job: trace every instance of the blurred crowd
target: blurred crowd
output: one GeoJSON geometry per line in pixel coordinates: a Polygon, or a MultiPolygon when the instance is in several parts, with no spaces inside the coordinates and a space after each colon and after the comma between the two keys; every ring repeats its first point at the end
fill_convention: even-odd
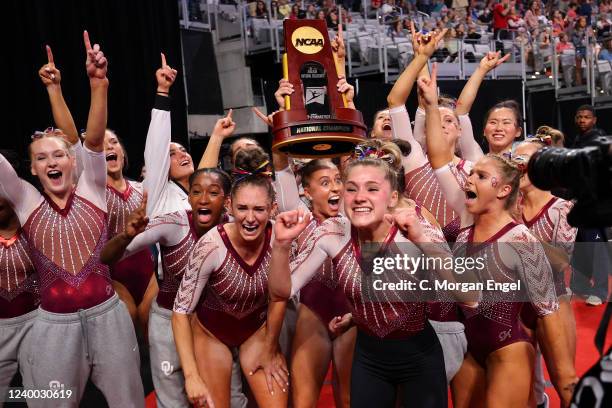
{"type": "Polygon", "coordinates": [[[339,23],[347,24],[358,18],[375,18],[385,25],[386,34],[394,40],[410,36],[409,27],[411,21],[415,21],[422,32],[447,28],[448,32],[439,46],[441,52],[436,55],[441,61],[450,56],[445,62],[455,61],[460,40],[476,43],[486,43],[491,39],[524,45],[527,64],[535,68],[534,59],[542,49],[549,61],[553,46],[558,55],[567,54],[576,67],[573,81],[575,85],[583,84],[582,68],[588,42],[596,47],[595,55],[597,59],[612,61],[612,0],[551,0],[547,1],[503,0],[346,0],[336,2],[332,0],[302,1],[275,0],[269,1],[257,0],[248,4],[248,13],[252,19],[325,19],[329,29],[337,29],[339,23]],[[342,13],[337,6],[342,6],[342,13]]]}

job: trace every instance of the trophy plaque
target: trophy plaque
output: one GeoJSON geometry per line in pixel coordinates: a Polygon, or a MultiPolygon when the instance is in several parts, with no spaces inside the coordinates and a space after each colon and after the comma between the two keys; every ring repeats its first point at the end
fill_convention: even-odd
{"type": "Polygon", "coordinates": [[[294,90],[293,94],[285,97],[285,110],[277,113],[273,116],[273,150],[284,152],[296,157],[335,157],[352,153],[356,144],[363,142],[366,138],[366,129],[361,112],[347,107],[343,95],[337,91],[338,73],[328,34],[327,26],[324,20],[294,20],[286,19],[284,23],[284,37],[286,52],[283,56],[283,65],[284,77],[293,84],[294,90]]]}

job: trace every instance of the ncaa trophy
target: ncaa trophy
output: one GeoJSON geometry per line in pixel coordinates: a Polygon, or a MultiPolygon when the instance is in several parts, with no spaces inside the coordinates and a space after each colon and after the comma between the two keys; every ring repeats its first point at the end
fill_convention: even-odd
{"type": "Polygon", "coordinates": [[[283,57],[283,77],[293,84],[294,90],[293,94],[285,98],[285,110],[274,114],[272,127],[273,139],[272,149],[298,157],[314,158],[343,156],[352,153],[355,145],[364,141],[366,137],[366,129],[361,112],[347,107],[344,97],[336,90],[339,76],[328,35],[327,27],[324,20],[294,20],[286,19],[284,23],[284,37],[286,53],[283,57]]]}

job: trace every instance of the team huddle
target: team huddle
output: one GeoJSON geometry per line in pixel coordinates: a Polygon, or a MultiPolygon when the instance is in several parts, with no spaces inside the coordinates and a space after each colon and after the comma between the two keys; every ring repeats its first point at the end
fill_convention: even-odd
{"type": "MultiPolygon", "coordinates": [[[[0,154],[0,393],[4,393],[18,369],[25,389],[47,389],[56,382],[75,392],[71,400],[28,399],[28,406],[78,406],[89,378],[102,391],[110,407],[144,407],[137,332],[148,342],[157,407],[246,407],[250,400],[261,407],[315,407],[330,365],[336,407],[447,407],[449,386],[454,407],[534,407],[545,399],[542,358],[563,406],[569,406],[575,383],[576,329],[565,283],[577,230],[566,222],[572,203],[532,186],[525,169],[530,157],[542,147],[557,142],[559,132],[547,127],[520,143],[522,119],[515,101],[500,102],[486,113],[483,132],[490,152],[486,155],[475,141],[469,114],[484,76],[507,59],[498,53],[487,53],[457,99],[438,94],[435,64],[429,73],[427,63],[445,32],[412,35],[415,56],[387,95],[388,106],[376,114],[369,139],[356,147],[353,155],[332,159],[299,160],[278,152],[271,155],[253,139],[241,138],[232,143],[230,174],[218,168],[221,145],[235,130],[231,112],[216,123],[203,156],[196,166],[184,147],[171,141],[171,88],[177,74],[163,59],[156,73],[157,92],[144,150],[146,174],[141,184],[123,177],[127,156],[118,136],[107,128],[107,61],[98,44],[92,45],[85,31],[86,67],[92,93],[86,132],[80,136],[61,92],[61,75],[47,46],[48,61],[38,73],[48,93],[56,128],[33,134],[29,150],[32,174],[40,181],[41,190],[18,177],[9,160],[0,154]],[[429,296],[371,289],[372,271],[365,267],[374,243],[377,253],[414,259],[477,259],[483,265],[478,274],[459,273],[439,262],[408,275],[407,281],[430,278],[461,285],[489,281],[512,285],[518,290],[443,290],[429,296]],[[413,126],[405,105],[416,82],[420,102],[413,126]]],[[[282,79],[275,95],[281,110],[294,85],[282,79]]],[[[341,78],[337,88],[353,108],[354,87],[341,78]]]]}

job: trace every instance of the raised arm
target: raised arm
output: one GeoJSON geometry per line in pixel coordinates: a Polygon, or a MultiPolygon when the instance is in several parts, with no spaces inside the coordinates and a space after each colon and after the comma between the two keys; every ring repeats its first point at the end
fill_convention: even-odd
{"type": "Polygon", "coordinates": [[[277,196],[277,201],[279,212],[283,212],[293,210],[303,206],[303,202],[301,201],[295,176],[289,165],[280,170],[275,170],[275,179],[273,183],[277,196]]]}
{"type": "Polygon", "coordinates": [[[21,225],[25,224],[29,216],[32,212],[40,203],[44,199],[34,186],[19,177],[10,163],[1,153],[0,156],[0,198],[8,200],[18,217],[21,225]]]}
{"type": "Polygon", "coordinates": [[[475,162],[483,155],[482,149],[474,139],[473,131],[471,121],[468,116],[482,82],[488,73],[509,59],[510,53],[501,58],[501,52],[488,52],[481,60],[479,66],[469,79],[463,89],[457,101],[456,113],[459,117],[461,127],[462,131],[458,142],[462,154],[462,158],[475,162]]]}
{"type": "Polygon", "coordinates": [[[388,104],[392,121],[392,127],[394,138],[396,138],[408,141],[412,147],[410,155],[403,162],[405,172],[409,172],[425,164],[427,160],[420,143],[416,140],[413,134],[409,116],[406,110],[405,104],[411,92],[417,78],[421,72],[426,66],[427,62],[435,50],[436,45],[441,38],[445,34],[446,30],[429,37],[425,37],[415,31],[413,23],[411,26],[415,57],[397,80],[387,97],[388,104]]]}
{"type": "Polygon", "coordinates": [[[454,153],[452,149],[452,145],[447,142],[443,136],[441,121],[438,106],[437,83],[437,65],[434,64],[430,79],[424,78],[419,78],[419,94],[425,106],[426,122],[426,138],[429,160],[434,170],[439,168],[451,162],[454,158],[454,153]]]}
{"type": "Polygon", "coordinates": [[[405,105],[414,84],[422,69],[426,66],[427,62],[434,52],[439,41],[443,38],[446,33],[446,29],[440,32],[435,32],[431,35],[423,35],[415,30],[414,23],[411,22],[412,42],[415,56],[410,64],[402,73],[394,85],[387,97],[387,102],[390,109],[398,106],[405,105]]]}
{"type": "Polygon", "coordinates": [[[83,34],[87,57],[86,62],[86,70],[89,78],[91,91],[91,100],[88,118],[85,142],[85,147],[93,152],[102,152],[104,149],[104,137],[107,121],[107,96],[109,83],[106,76],[107,70],[107,61],[98,44],[91,45],[88,33],[85,30],[83,34]]]}
{"type": "Polygon", "coordinates": [[[459,123],[461,128],[461,132],[457,142],[463,159],[476,163],[484,154],[480,145],[475,141],[471,119],[467,113],[459,116],[459,123]]]}
{"type": "Polygon", "coordinates": [[[148,192],[147,212],[148,216],[162,215],[164,211],[158,208],[167,192],[170,164],[169,152],[171,139],[171,116],[170,112],[171,104],[169,96],[170,89],[175,80],[177,71],[167,65],[165,56],[162,52],[161,57],[162,66],[156,71],[157,93],[145,144],[144,159],[147,172],[143,184],[144,190],[148,192]]]}
{"type": "Polygon", "coordinates": [[[454,153],[451,146],[447,143],[442,133],[442,128],[438,106],[437,85],[436,83],[437,65],[434,64],[430,79],[424,78],[419,78],[419,92],[425,105],[426,119],[426,135],[427,145],[429,146],[428,153],[429,160],[438,180],[445,198],[453,210],[461,215],[461,223],[463,227],[471,224],[472,219],[465,209],[465,193],[450,170],[448,164],[452,163],[454,157],[454,153]]]}
{"type": "MultiPolygon", "coordinates": [[[[418,92],[417,91],[418,100],[419,104],[415,114],[414,123],[414,128],[413,132],[415,140],[419,143],[422,148],[424,153],[426,154],[427,150],[425,130],[425,113],[423,101],[418,92]]],[[[419,73],[418,78],[430,78],[428,65],[426,63],[419,73]]]]}
{"type": "Polygon", "coordinates": [[[456,114],[459,115],[464,115],[469,113],[477,95],[480,86],[488,73],[509,59],[510,54],[501,57],[501,51],[496,52],[488,52],[481,60],[479,66],[470,77],[466,83],[457,101],[456,114]]]}
{"type": "Polygon", "coordinates": [[[198,169],[207,168],[214,168],[218,165],[221,146],[224,140],[232,135],[236,126],[232,119],[232,109],[230,109],[226,117],[217,120],[211,135],[209,138],[205,151],[198,166],[198,169]]]}
{"type": "Polygon", "coordinates": [[[292,243],[306,227],[310,221],[310,214],[300,209],[279,213],[274,226],[274,241],[272,245],[272,253],[268,283],[268,288],[271,301],[284,301],[297,293],[310,279],[323,263],[327,255],[316,245],[319,240],[316,236],[311,239],[311,247],[300,255],[305,259],[295,266],[294,275],[290,272],[290,255],[292,243]],[[306,262],[312,255],[316,256],[319,251],[324,255],[313,261],[306,262]]]}
{"type": "Polygon", "coordinates": [[[46,47],[48,62],[39,69],[39,76],[42,82],[45,86],[48,94],[55,126],[62,130],[68,142],[73,145],[80,143],[78,132],[72,116],[63,96],[61,86],[61,73],[54,63],[54,58],[51,48],[47,45],[46,47]]]}
{"type": "Polygon", "coordinates": [[[84,41],[87,55],[86,64],[86,71],[89,78],[91,93],[91,98],[86,135],[82,151],[76,161],[82,162],[82,173],[79,177],[76,190],[78,194],[87,199],[106,213],[106,184],[107,180],[106,161],[104,154],[104,137],[107,121],[107,102],[108,80],[106,76],[107,70],[107,61],[98,44],[91,46],[88,33],[84,30],[84,41]]]}

